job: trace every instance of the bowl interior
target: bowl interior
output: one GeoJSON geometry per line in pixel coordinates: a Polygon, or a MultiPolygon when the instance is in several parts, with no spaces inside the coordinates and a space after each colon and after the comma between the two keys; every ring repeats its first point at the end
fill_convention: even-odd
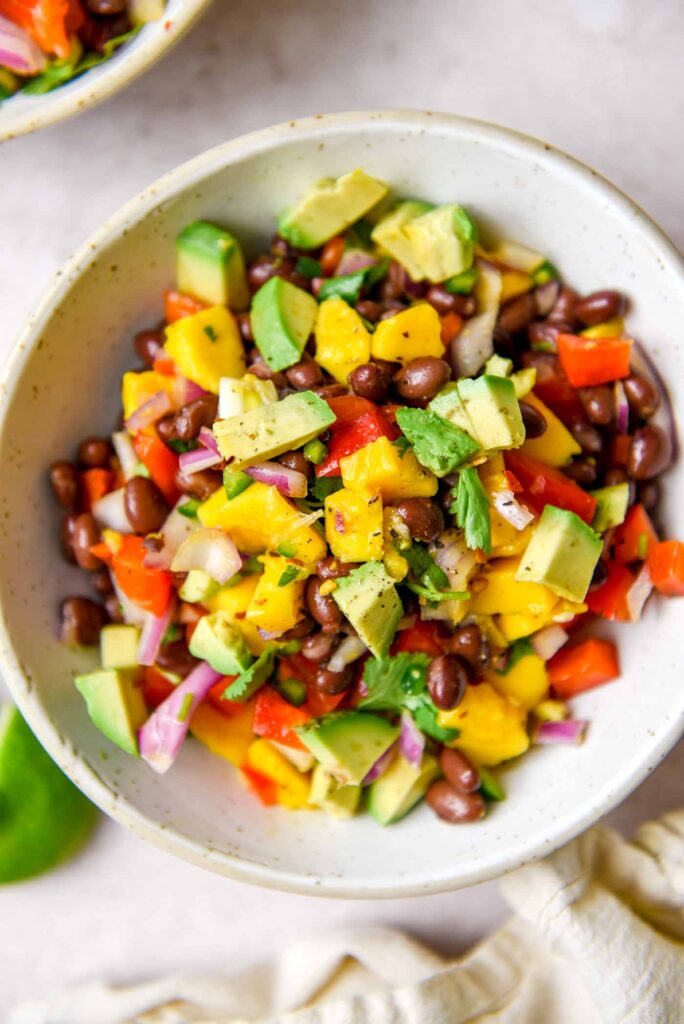
{"type": "Polygon", "coordinates": [[[166,0],[164,19],[147,23],[135,37],[117,51],[111,58],[68,83],[46,94],[33,96],[20,93],[0,104],[0,141],[30,132],[85,110],[117,91],[140,74],[166,50],[175,43],[211,0],[166,0]]]}
{"type": "MultiPolygon", "coordinates": [[[[162,778],[108,744],[92,726],[72,682],[73,671],[90,665],[94,658],[64,649],[55,640],[58,603],[67,594],[88,592],[82,577],[61,562],[56,541],[58,517],[44,478],[49,462],[68,455],[82,436],[112,431],[118,414],[120,373],[132,364],[131,333],[160,319],[162,289],[173,281],[175,235],[191,218],[215,219],[231,227],[252,254],[269,239],[277,213],[314,179],[360,166],[391,183],[396,195],[462,202],[489,231],[539,248],[562,269],[566,280],[582,291],[614,285],[631,296],[630,329],[650,348],[666,380],[675,381],[681,364],[684,284],[676,255],[643,214],[585,169],[541,145],[499,130],[451,118],[391,114],[324,118],[270,130],[213,151],[158,184],[118,216],[70,266],[28,328],[8,374],[0,448],[3,476],[0,494],[0,591],[8,681],[40,739],[73,778],[110,814],[169,849],[228,874],[274,886],[333,895],[387,896],[445,889],[489,878],[561,843],[614,805],[657,763],[679,735],[684,714],[684,695],[676,665],[677,602],[653,601],[641,624],[618,631],[623,671],[621,680],[576,700],[577,715],[592,719],[588,739],[580,749],[538,749],[504,772],[508,798],[481,823],[458,829],[441,824],[424,807],[399,825],[383,830],[366,815],[342,824],[320,814],[261,808],[244,790],[234,770],[191,740],[172,770],[162,778]]],[[[669,474],[662,519],[672,533],[684,495],[684,477],[679,466],[669,474]]],[[[676,414],[682,415],[683,390],[677,387],[672,396],[676,414]]]]}

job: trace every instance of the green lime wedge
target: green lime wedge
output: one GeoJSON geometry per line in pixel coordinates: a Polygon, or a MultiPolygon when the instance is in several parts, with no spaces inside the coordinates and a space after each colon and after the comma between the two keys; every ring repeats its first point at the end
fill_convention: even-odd
{"type": "Polygon", "coordinates": [[[8,705],[0,709],[0,884],[16,882],[48,870],[74,853],[88,839],[97,818],[97,809],[66,777],[39,744],[16,708],[8,705]]]}

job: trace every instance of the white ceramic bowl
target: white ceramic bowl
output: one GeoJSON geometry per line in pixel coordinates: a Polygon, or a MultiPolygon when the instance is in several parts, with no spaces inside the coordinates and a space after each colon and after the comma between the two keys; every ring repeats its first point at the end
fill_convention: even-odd
{"type": "MultiPolygon", "coordinates": [[[[677,654],[681,604],[653,600],[641,624],[619,629],[622,679],[576,700],[576,712],[593,722],[583,747],[536,749],[504,774],[508,798],[478,824],[455,828],[441,823],[424,806],[396,827],[382,829],[367,815],[342,823],[314,813],[262,808],[244,789],[232,768],[191,741],[167,776],[160,777],[108,744],[91,724],[72,682],[73,671],[93,664],[94,656],[63,649],[54,639],[60,598],[88,590],[78,573],[62,563],[55,539],[58,515],[45,482],[48,463],[69,454],[84,435],[109,432],[117,418],[119,375],[132,362],[131,333],[160,319],[162,289],[174,279],[174,237],[187,222],[200,216],[228,224],[253,254],[271,235],[277,214],[313,180],[360,166],[391,183],[397,195],[465,203],[482,225],[546,253],[582,292],[609,285],[624,289],[633,301],[629,327],[649,345],[666,379],[680,380],[684,294],[683,262],[665,236],[632,202],[593,172],[550,147],[496,126],[413,111],[328,116],[290,123],[238,139],[201,156],[160,180],[111,219],[67,264],[27,326],[5,375],[0,458],[3,469],[0,497],[0,584],[2,665],[15,698],[44,746],[76,783],[110,815],[168,851],[235,878],[301,893],[356,897],[392,897],[446,890],[488,879],[553,849],[587,827],[622,800],[667,753],[684,728],[684,691],[677,654]]],[[[684,500],[684,476],[680,465],[668,475],[663,518],[672,532],[684,500]]],[[[684,417],[684,388],[672,394],[676,411],[684,417]]]]}
{"type": "Polygon", "coordinates": [[[44,95],[36,96],[19,94],[0,103],[0,142],[28,133],[70,117],[87,109],[114,94],[141,74],[177,42],[212,0],[167,0],[164,19],[146,24],[131,41],[120,48],[109,60],[85,73],[78,78],[44,95]]]}

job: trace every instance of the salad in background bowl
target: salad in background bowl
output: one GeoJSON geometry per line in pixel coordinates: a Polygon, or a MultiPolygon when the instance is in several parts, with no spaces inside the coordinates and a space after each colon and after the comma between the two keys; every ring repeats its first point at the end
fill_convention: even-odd
{"type": "MultiPolygon", "coordinates": [[[[2,665],[17,701],[52,756],[109,813],[160,846],[222,873],[294,891],[349,896],[398,896],[440,890],[483,880],[551,849],[593,822],[632,790],[680,736],[684,719],[684,698],[678,681],[677,603],[657,596],[641,605],[643,595],[631,589],[662,538],[677,537],[677,510],[682,506],[682,466],[674,460],[664,477],[657,505],[652,504],[651,479],[669,461],[668,407],[663,397],[652,416],[649,402],[636,407],[640,399],[623,382],[648,373],[635,363],[633,338],[643,342],[665,379],[675,381],[681,354],[678,327],[684,314],[684,286],[680,258],[661,233],[623,196],[581,166],[529,139],[499,129],[458,119],[417,113],[352,114],[295,122],[230,143],[175,171],[105,226],[64,271],[62,277],[30,324],[6,375],[0,453],[6,468],[0,501],[0,556],[5,568],[0,583],[2,665]],[[447,826],[422,802],[392,827],[381,829],[368,813],[346,818],[286,806],[278,787],[287,789],[287,781],[272,779],[279,802],[269,807],[256,800],[232,763],[208,750],[187,732],[196,731],[202,715],[215,721],[212,711],[230,721],[221,708],[236,711],[233,721],[250,711],[246,706],[230,709],[221,695],[239,680],[243,692],[229,696],[241,698],[252,684],[260,688],[248,700],[273,695],[272,708],[311,711],[311,695],[321,687],[303,677],[302,653],[310,635],[350,657],[360,640],[370,652],[350,661],[354,677],[341,698],[349,703],[339,714],[381,719],[387,734],[407,730],[388,772],[417,756],[416,748],[441,762],[442,783],[458,788],[437,743],[445,743],[448,753],[463,754],[474,766],[497,774],[507,796],[470,824],[447,826]],[[279,224],[279,238],[272,242],[275,226],[284,210],[301,211],[302,198],[315,180],[344,177],[352,167],[374,180],[392,185],[385,206],[369,209],[363,219],[372,220],[371,235],[403,199],[431,203],[438,211],[460,205],[482,236],[473,249],[477,279],[474,293],[454,294],[444,285],[469,269],[450,268],[445,280],[397,282],[401,294],[389,295],[389,266],[406,266],[405,257],[393,250],[391,237],[370,239],[371,265],[385,267],[377,283],[367,266],[341,264],[353,246],[331,240],[347,235],[352,224],[334,225],[333,238],[289,237],[287,218],[279,224]],[[527,669],[540,661],[548,676],[555,661],[591,638],[600,644],[593,651],[619,649],[620,679],[582,691],[569,702],[570,722],[578,734],[588,721],[584,743],[534,744],[540,722],[522,704],[539,708],[540,694],[505,693],[502,707],[511,708],[519,747],[484,751],[482,733],[476,748],[465,724],[439,716],[455,716],[466,707],[437,708],[437,702],[450,703],[426,675],[442,654],[412,645],[413,650],[397,651],[402,635],[430,631],[430,639],[449,648],[443,652],[467,662],[460,628],[485,623],[439,618],[440,607],[470,604],[468,615],[495,618],[500,631],[526,628],[510,643],[488,636],[492,662],[473,678],[466,666],[466,695],[493,692],[498,705],[504,690],[534,681],[527,669]],[[186,583],[189,571],[204,572],[218,584],[225,617],[200,612],[205,600],[177,599],[174,629],[168,636],[158,632],[165,605],[141,609],[140,623],[111,621],[117,627],[135,626],[124,651],[104,650],[102,660],[91,649],[59,643],[54,635],[58,608],[69,595],[93,601],[82,570],[65,565],[55,543],[55,506],[46,483],[40,490],[47,466],[67,457],[81,477],[96,470],[88,480],[91,503],[108,502],[110,514],[123,516],[97,527],[102,537],[79,531],[81,550],[101,560],[117,557],[116,584],[128,600],[157,600],[156,586],[146,595],[131,588],[140,571],[184,574],[167,580],[167,593],[186,583]],[[597,405],[588,419],[604,440],[614,466],[630,459],[638,495],[625,479],[606,480],[607,457],[594,457],[601,474],[590,483],[587,477],[591,431],[586,430],[582,442],[570,429],[562,411],[557,416],[567,434],[560,433],[572,450],[566,450],[562,465],[553,466],[543,452],[522,451],[525,446],[548,442],[557,426],[540,406],[532,412],[537,379],[560,357],[543,349],[553,342],[548,316],[562,298],[552,267],[583,298],[573,311],[566,308],[561,329],[555,328],[556,346],[565,347],[566,377],[574,376],[576,352],[613,353],[618,371],[604,384],[575,380],[579,387],[605,387],[611,404],[611,424],[599,424],[603,414],[597,405]],[[303,359],[307,316],[326,310],[361,318],[363,331],[351,332],[356,341],[371,341],[369,362],[389,374],[390,401],[374,403],[378,413],[351,417],[348,440],[366,442],[379,421],[391,418],[392,405],[398,434],[376,438],[340,453],[342,487],[312,502],[317,481],[334,480],[316,460],[330,455],[344,418],[334,411],[335,402],[373,402],[371,397],[350,393],[334,354],[346,353],[347,346],[332,345],[326,356],[316,341],[303,359]],[[497,586],[481,580],[511,559],[520,563],[503,579],[499,599],[526,580],[516,580],[526,552],[495,558],[493,522],[490,520],[492,551],[486,555],[487,539],[480,532],[496,495],[507,527],[519,541],[526,528],[531,542],[543,526],[549,508],[563,513],[569,547],[581,536],[592,557],[539,560],[534,570],[546,578],[527,583],[554,592],[549,584],[571,588],[570,596],[554,595],[544,608],[472,608],[473,602],[497,594],[497,586]],[[573,629],[574,622],[529,622],[530,616],[553,613],[559,603],[587,604],[594,593],[607,597],[604,581],[593,579],[594,587],[580,603],[580,582],[586,587],[601,558],[606,557],[610,581],[616,538],[594,518],[602,486],[616,487],[628,506],[634,496],[653,516],[657,540],[637,523],[634,539],[636,555],[622,566],[619,578],[630,581],[615,617],[600,616],[586,634],[573,629]],[[319,574],[319,563],[330,557],[328,547],[334,542],[377,542],[375,528],[363,536],[353,528],[361,518],[334,504],[346,500],[346,491],[366,502],[368,516],[372,497],[369,473],[374,477],[373,493],[386,491],[378,484],[380,461],[364,459],[364,451],[385,449],[396,472],[389,472],[389,482],[403,479],[406,465],[434,489],[429,495],[383,495],[383,557],[362,557],[354,550],[354,561],[360,563],[329,592],[319,574]],[[346,611],[331,597],[352,628],[326,633],[312,614],[315,623],[309,636],[288,638],[284,613],[298,605],[288,600],[300,586],[326,590],[323,599],[345,589],[345,579],[358,583],[358,574],[383,573],[383,588],[358,588],[360,594],[379,597],[379,590],[391,596],[394,587],[402,606],[364,620],[361,603],[351,602],[346,611]],[[124,715],[118,719],[148,760],[130,755],[94,728],[92,714],[111,732],[112,715],[100,714],[91,702],[103,670],[110,684],[130,668],[117,669],[110,660],[135,658],[142,669],[133,669],[133,677],[161,668],[156,708],[152,699],[134,709],[140,717],[131,730],[131,719],[124,715]],[[428,468],[418,458],[438,458],[443,448],[436,440],[421,448],[410,418],[424,419],[430,413],[450,424],[442,430],[451,435],[459,428],[475,442],[475,437],[458,418],[459,401],[471,417],[472,389],[486,391],[492,417],[471,425],[483,451],[492,451],[497,445],[486,435],[492,424],[510,432],[496,456],[482,461],[474,451],[454,466],[428,468]],[[412,562],[402,580],[394,577],[401,563],[385,559],[384,508],[402,518],[401,502],[425,499],[429,503],[431,528],[439,527],[435,540],[442,538],[441,512],[445,529],[453,529],[464,544],[463,557],[476,561],[473,576],[452,583],[448,574],[455,569],[441,564],[444,549],[427,539],[427,519],[421,541],[415,520],[408,536],[398,527],[396,556],[412,562]],[[245,365],[221,366],[218,379],[231,379],[222,396],[210,376],[196,376],[206,358],[241,354],[259,383],[254,392],[276,389],[276,401],[258,404],[241,415],[261,419],[279,408],[304,405],[280,430],[220,430],[240,413],[231,406],[245,388],[245,365]],[[178,500],[185,509],[176,516],[188,523],[193,560],[212,554],[211,562],[175,567],[135,566],[141,544],[144,557],[165,555],[152,536],[160,531],[178,500]],[[301,659],[290,686],[281,672],[269,673],[262,686],[257,673],[265,661],[239,645],[222,650],[245,663],[217,668],[221,642],[232,637],[235,623],[250,624],[274,659],[301,659]],[[435,359],[439,364],[447,352],[442,339],[443,319],[449,317],[449,379],[440,379],[437,393],[422,407],[414,405],[404,377],[414,359],[435,359]],[[199,483],[205,473],[214,478],[211,493],[179,496],[170,491],[159,501],[149,482],[163,492],[151,449],[169,451],[185,479],[173,485],[199,483]],[[283,506],[323,549],[304,580],[294,579],[295,560],[306,563],[305,553],[282,547],[293,541],[281,537],[283,506]],[[206,676],[196,691],[198,665],[192,660],[183,682],[169,678],[171,667],[158,664],[160,647],[177,644],[176,653],[186,657],[192,614],[200,624],[195,631],[204,646],[188,653],[207,665],[220,679],[210,677],[205,664],[198,667],[206,676]],[[381,344],[405,344],[419,336],[401,318],[424,320],[421,345],[436,344],[435,317],[443,353],[413,354],[399,369],[378,363],[388,355],[377,348],[381,344]],[[454,365],[459,339],[469,339],[489,311],[489,343],[496,348],[493,356],[482,347],[479,357],[488,364],[486,373],[479,366],[454,365]],[[659,465],[653,463],[642,480],[633,459],[644,456],[636,440],[639,430],[657,427],[659,465]],[[182,421],[195,401],[209,418],[199,426],[207,445],[177,437],[189,450],[182,450],[172,432],[186,433],[182,421]],[[212,290],[239,269],[238,242],[248,270],[249,291],[231,299],[212,290]],[[282,621],[256,622],[252,598],[262,580],[283,599],[261,608],[282,621]],[[505,311],[511,323],[500,323],[495,337],[483,281],[502,278],[495,319],[505,311]],[[132,530],[129,513],[138,490],[154,496],[151,510],[157,518],[138,521],[132,530]],[[535,255],[531,267],[516,267],[512,251],[500,252],[502,239],[513,239],[535,255]],[[310,437],[290,437],[322,403],[329,411],[310,437]],[[276,446],[250,454],[220,448],[242,438],[245,444],[260,439],[276,446]],[[239,537],[227,522],[201,522],[200,515],[229,513],[241,508],[239,537]],[[267,364],[292,355],[292,323],[300,324],[298,359],[278,369],[267,364]],[[625,313],[624,325],[613,323],[608,341],[582,333],[625,313]],[[200,689],[220,683],[219,705],[200,703],[200,689]],[[268,334],[280,338],[279,353],[267,352],[260,321],[265,312],[268,334]],[[130,445],[117,438],[119,466],[128,466],[120,475],[109,446],[112,432],[127,435],[130,445]],[[147,368],[135,367],[129,341],[137,335],[139,355],[153,363],[147,368]],[[403,698],[401,707],[360,706],[371,695],[385,705],[389,696],[403,698]],[[119,388],[125,374],[127,385],[125,423],[115,421],[121,409],[119,388]],[[255,472],[269,474],[235,494],[232,486],[255,472]],[[531,374],[524,372],[536,368],[535,386],[525,396],[514,391],[531,374]],[[161,409],[159,375],[166,378],[172,408],[161,409]],[[505,519],[526,509],[534,520],[520,528],[505,519]],[[260,340],[256,353],[246,336],[248,306],[251,326],[260,340]],[[167,289],[168,338],[164,324],[159,325],[163,294],[167,289]],[[390,680],[382,667],[410,667],[408,680],[393,672],[390,680]],[[430,736],[428,722],[453,731],[440,739],[430,736]],[[294,319],[282,293],[302,299],[294,319]],[[569,481],[568,467],[577,463],[585,478],[569,481]],[[488,479],[481,467],[493,461],[494,477],[502,470],[503,479],[488,479]],[[242,620],[227,602],[240,598],[245,606],[242,620]],[[503,280],[523,285],[518,294],[503,292],[503,280]],[[274,578],[263,561],[288,565],[274,578]],[[300,465],[287,466],[278,461],[293,450],[300,465]],[[255,500],[265,491],[276,496],[272,507],[255,500]],[[301,650],[273,652],[273,647],[298,642],[301,650]],[[137,385],[153,379],[155,388],[145,397],[137,385]],[[222,559],[213,560],[218,549],[202,542],[220,538],[222,559]],[[574,508],[563,507],[563,495],[582,499],[574,508]],[[435,500],[447,488],[456,490],[447,503],[435,500]],[[534,352],[527,324],[537,323],[534,352]],[[360,303],[389,303],[390,308],[358,307],[360,303]],[[315,524],[326,522],[327,500],[331,533],[315,524]],[[554,630],[536,651],[544,628],[554,630]],[[220,417],[209,406],[223,400],[220,417]],[[611,295],[596,296],[595,291],[609,286],[611,295]],[[540,271],[552,279],[530,281],[540,271]],[[175,709],[166,703],[171,697],[181,700],[175,709]],[[411,730],[408,711],[422,736],[411,730]],[[614,454],[612,438],[632,438],[618,443],[614,454]],[[621,621],[625,611],[639,622],[621,621]],[[543,433],[535,412],[547,421],[543,433]],[[107,531],[126,537],[120,544],[107,531]],[[625,400],[614,382],[622,380],[625,400]],[[296,501],[320,507],[297,508],[296,501]],[[537,473],[534,459],[547,467],[537,473]],[[503,772],[493,761],[497,758],[506,765],[503,772]],[[206,290],[207,275],[213,284],[211,294],[206,290]],[[486,507],[475,475],[486,493],[486,507]],[[98,477],[107,484],[98,494],[98,477]],[[308,492],[300,497],[303,476],[308,492]],[[552,654],[553,645],[570,638],[552,654]],[[586,450],[578,453],[568,439],[586,450]],[[359,681],[355,671],[366,663],[359,681]],[[209,538],[199,530],[216,530],[209,538]],[[563,584],[557,574],[570,573],[563,584]],[[502,346],[512,342],[508,356],[502,346]]],[[[331,748],[340,744],[318,734],[318,750],[307,750],[338,783],[342,774],[329,758],[331,748]]],[[[286,755],[272,744],[281,741],[252,729],[240,740],[254,753],[274,749],[287,762],[286,755]]],[[[111,602],[101,565],[90,576],[99,582],[114,619],[127,607],[121,596],[111,602]]],[[[566,684],[581,676],[586,684],[597,667],[596,657],[573,667],[566,684]]],[[[268,776],[275,759],[247,764],[258,779],[268,776]]],[[[671,388],[673,415],[682,415],[680,388],[671,388]]],[[[96,610],[91,639],[95,639],[106,615],[96,610]]],[[[440,236],[417,223],[419,238],[436,240],[440,236]]],[[[537,398],[549,411],[554,403],[553,389],[537,398]]],[[[662,585],[676,561],[661,576],[657,565],[650,579],[662,585]]],[[[303,746],[308,723],[293,722],[303,746]]],[[[434,247],[440,255],[453,255],[454,245],[434,247]]],[[[562,375],[546,373],[546,384],[562,381],[562,375]]],[[[390,351],[388,363],[403,362],[390,351]]],[[[353,248],[368,246],[362,235],[353,248]]],[[[553,678],[556,698],[561,677],[553,678]]],[[[472,414],[481,421],[479,402],[472,414]]],[[[425,247],[421,261],[434,251],[425,247]]],[[[474,792],[491,799],[482,787],[474,792]]],[[[341,549],[334,558],[344,562],[341,549]]],[[[297,776],[306,783],[306,770],[297,776]]]]}
{"type": "Polygon", "coordinates": [[[111,94],[142,71],[179,38],[206,5],[209,0],[0,0],[0,140],[24,133],[61,119],[89,106],[111,94]]]}

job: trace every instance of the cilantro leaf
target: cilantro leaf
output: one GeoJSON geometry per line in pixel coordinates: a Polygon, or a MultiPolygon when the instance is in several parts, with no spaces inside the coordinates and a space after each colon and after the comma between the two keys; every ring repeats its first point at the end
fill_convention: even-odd
{"type": "Polygon", "coordinates": [[[360,270],[353,273],[326,279],[319,290],[317,298],[320,302],[333,297],[340,298],[352,305],[359,301],[360,294],[366,279],[366,274],[364,270],[360,270]]]}
{"type": "Polygon", "coordinates": [[[396,655],[380,659],[372,658],[367,661],[364,668],[363,680],[368,690],[368,694],[359,701],[358,707],[362,709],[398,711],[407,706],[407,700],[424,692],[427,681],[427,672],[430,661],[428,654],[402,652],[396,655]]]}
{"type": "Polygon", "coordinates": [[[223,698],[235,701],[244,702],[254,695],[267,680],[273,671],[275,659],[275,648],[268,648],[227,687],[223,694],[223,698]]]}
{"type": "Polygon", "coordinates": [[[437,710],[431,701],[422,700],[413,710],[413,713],[416,724],[421,731],[441,743],[448,743],[457,738],[460,734],[459,729],[448,728],[444,728],[437,723],[437,710]]]}
{"type": "Polygon", "coordinates": [[[449,474],[478,451],[478,446],[468,433],[436,413],[425,409],[401,407],[396,414],[397,423],[412,446],[417,459],[426,468],[439,477],[449,474]]]}
{"type": "Polygon", "coordinates": [[[406,436],[401,435],[390,443],[398,450],[401,458],[405,455],[407,451],[411,450],[411,444],[406,436]]]}
{"type": "Polygon", "coordinates": [[[310,279],[323,276],[322,268],[319,261],[307,256],[301,256],[297,261],[295,268],[296,273],[310,279]]]}
{"type": "Polygon", "coordinates": [[[455,495],[455,501],[449,510],[455,515],[458,526],[464,530],[466,545],[472,549],[480,548],[488,555],[491,550],[491,525],[489,511],[489,498],[475,468],[466,468],[460,472],[455,495]]]}
{"type": "Polygon", "coordinates": [[[342,488],[342,481],[341,477],[317,477],[309,490],[309,497],[314,499],[314,501],[322,504],[326,497],[334,493],[338,490],[342,488]]]}
{"type": "Polygon", "coordinates": [[[410,569],[420,583],[430,586],[435,589],[447,587],[449,582],[446,574],[437,564],[428,551],[426,546],[420,543],[415,543],[401,553],[408,563],[410,569]]]}
{"type": "Polygon", "coordinates": [[[407,588],[419,596],[424,597],[429,603],[439,603],[443,601],[456,600],[467,600],[470,596],[470,591],[464,591],[439,590],[431,586],[426,586],[409,581],[406,584],[407,588]]]}
{"type": "Polygon", "coordinates": [[[507,675],[524,657],[535,653],[532,644],[528,638],[522,638],[513,642],[508,649],[508,655],[503,668],[496,670],[498,675],[507,675]]]}

